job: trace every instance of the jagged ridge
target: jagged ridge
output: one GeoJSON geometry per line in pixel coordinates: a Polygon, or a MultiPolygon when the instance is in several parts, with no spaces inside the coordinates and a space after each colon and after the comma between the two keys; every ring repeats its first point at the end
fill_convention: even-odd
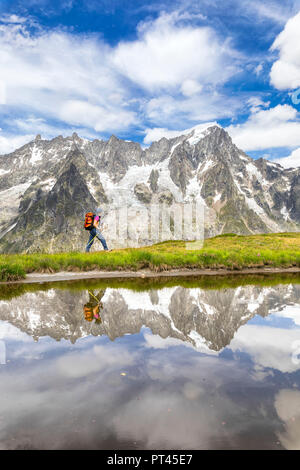
{"type": "MultiPolygon", "coordinates": [[[[178,137],[170,139],[163,138],[144,151],[139,144],[121,140],[114,136],[107,141],[82,139],[76,134],[66,138],[60,136],[49,141],[43,140],[39,136],[33,141],[12,153],[0,158],[0,251],[54,251],[83,248],[82,216],[85,211],[105,202],[112,206],[123,193],[127,204],[133,204],[185,202],[200,199],[205,203],[205,235],[209,236],[229,232],[242,234],[283,231],[298,231],[300,226],[300,168],[285,169],[279,165],[263,159],[254,160],[236,147],[227,132],[216,124],[206,127],[201,125],[178,137]],[[63,171],[70,172],[69,181],[71,185],[67,194],[61,181],[63,171]],[[70,230],[72,237],[64,236],[70,230]]],[[[142,244],[150,240],[140,240],[142,244]]]]}

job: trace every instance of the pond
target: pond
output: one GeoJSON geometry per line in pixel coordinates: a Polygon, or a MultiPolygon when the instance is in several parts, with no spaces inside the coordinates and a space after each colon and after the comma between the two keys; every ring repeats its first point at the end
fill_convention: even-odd
{"type": "Polygon", "coordinates": [[[0,449],[300,449],[300,276],[277,276],[175,279],[162,281],[138,280],[117,280],[0,286],[0,449]]]}

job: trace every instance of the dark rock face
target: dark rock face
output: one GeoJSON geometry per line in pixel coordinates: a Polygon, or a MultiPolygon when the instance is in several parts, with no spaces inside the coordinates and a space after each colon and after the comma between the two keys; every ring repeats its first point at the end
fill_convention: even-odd
{"type": "Polygon", "coordinates": [[[150,147],[145,152],[143,156],[143,160],[145,161],[149,164],[154,164],[158,162],[167,158],[169,154],[170,149],[172,145],[172,139],[171,141],[165,138],[163,138],[156,142],[152,143],[150,147]]]}
{"type": "Polygon", "coordinates": [[[238,191],[234,183],[230,168],[227,162],[220,161],[216,165],[209,169],[207,171],[203,180],[203,183],[201,191],[201,196],[205,199],[209,197],[214,197],[218,193],[222,193],[222,197],[227,200],[238,196],[238,191]]]}
{"type": "Polygon", "coordinates": [[[87,161],[97,167],[98,169],[108,173],[114,182],[118,182],[124,176],[131,165],[136,165],[140,166],[142,163],[142,156],[143,152],[139,144],[132,142],[128,142],[121,140],[114,136],[111,136],[107,142],[99,141],[93,141],[86,145],[82,150],[87,159],[87,161]]]}
{"type": "Polygon", "coordinates": [[[150,176],[148,182],[150,185],[151,190],[154,192],[156,192],[158,188],[158,182],[159,174],[158,170],[152,170],[150,174],[150,176]]]}
{"type": "Polygon", "coordinates": [[[148,204],[150,203],[152,198],[152,194],[148,187],[144,184],[143,183],[135,185],[134,190],[134,192],[138,199],[142,202],[148,204]]]}
{"type": "Polygon", "coordinates": [[[171,156],[169,164],[170,176],[173,181],[181,190],[183,194],[185,194],[188,181],[192,178],[192,174],[193,166],[189,159],[186,155],[184,147],[176,148],[172,156],[171,156]]]}
{"type": "Polygon", "coordinates": [[[67,246],[72,246],[76,245],[76,236],[74,241],[74,236],[79,228],[78,223],[83,224],[84,216],[87,207],[95,208],[97,203],[90,193],[84,180],[78,171],[75,165],[71,162],[65,167],[63,172],[50,192],[45,194],[41,190],[37,192],[35,198],[30,200],[22,201],[22,205],[24,213],[21,212],[18,218],[13,240],[8,239],[6,246],[7,252],[23,251],[27,250],[31,251],[42,251],[47,247],[50,242],[55,243],[56,247],[55,251],[61,251],[67,246]]]}
{"type": "MultiPolygon", "coordinates": [[[[229,232],[244,234],[260,232],[300,231],[300,169],[284,169],[279,165],[263,159],[254,160],[236,147],[225,130],[215,124],[204,129],[200,126],[178,137],[170,139],[162,138],[143,151],[138,143],[123,141],[112,135],[108,141],[97,140],[89,141],[82,139],[75,133],[70,137],[59,136],[49,141],[38,136],[31,142],[12,153],[0,157],[0,252],[45,250],[52,251],[75,249],[84,249],[86,234],[82,230],[82,217],[85,212],[106,204],[108,209],[119,204],[119,195],[125,193],[125,200],[132,204],[164,203],[168,205],[202,199],[205,206],[205,235],[209,236],[229,232]],[[70,229],[72,236],[66,235],[70,229]]],[[[141,243],[147,244],[152,241],[139,239],[141,243]]]]}
{"type": "Polygon", "coordinates": [[[291,193],[290,198],[288,204],[288,206],[290,209],[292,217],[298,222],[300,222],[300,172],[298,169],[297,175],[296,173],[292,181],[291,188],[291,193]]]}
{"type": "Polygon", "coordinates": [[[159,192],[159,197],[158,199],[160,203],[170,205],[174,202],[174,199],[172,193],[168,190],[165,191],[160,193],[159,192]]]}
{"type": "Polygon", "coordinates": [[[62,170],[58,170],[59,174],[72,164],[75,166],[84,181],[94,187],[95,197],[99,203],[107,203],[108,201],[105,192],[98,174],[92,166],[88,164],[87,160],[83,153],[77,147],[67,155],[65,164],[62,170]]]}

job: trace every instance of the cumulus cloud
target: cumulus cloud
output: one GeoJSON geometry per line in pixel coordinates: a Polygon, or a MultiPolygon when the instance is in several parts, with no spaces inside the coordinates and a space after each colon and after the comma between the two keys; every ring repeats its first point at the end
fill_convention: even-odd
{"type": "Polygon", "coordinates": [[[144,334],[145,342],[145,347],[149,348],[158,349],[166,349],[173,346],[183,345],[188,347],[193,346],[188,343],[185,343],[179,339],[170,337],[164,338],[163,338],[158,335],[150,334],[151,333],[146,333],[144,334]]]}
{"type": "MultiPolygon", "coordinates": [[[[32,116],[25,118],[17,118],[3,119],[3,123],[8,122],[11,128],[18,130],[18,136],[11,133],[0,131],[0,155],[6,154],[12,152],[17,148],[19,148],[34,139],[37,134],[41,134],[43,139],[51,139],[53,136],[62,135],[66,137],[71,135],[74,129],[70,128],[66,123],[58,124],[53,124],[44,118],[38,118],[34,116],[32,116]]],[[[99,133],[96,132],[89,128],[80,126],[82,127],[76,127],[76,131],[79,135],[88,139],[92,139],[99,138],[99,133]]]]}
{"type": "Polygon", "coordinates": [[[259,111],[263,108],[268,108],[270,104],[270,102],[264,102],[260,97],[254,96],[250,98],[249,98],[247,102],[248,106],[250,107],[250,111],[251,113],[255,113],[259,111]]]}
{"type": "Polygon", "coordinates": [[[18,340],[25,342],[30,342],[31,338],[26,334],[10,323],[1,321],[0,324],[0,339],[6,339],[7,341],[11,339],[18,340]]]}
{"type": "MultiPolygon", "coordinates": [[[[44,118],[39,118],[34,116],[30,116],[26,118],[16,118],[9,121],[10,125],[18,129],[22,132],[32,135],[41,134],[43,138],[47,139],[57,135],[70,136],[74,129],[74,127],[70,128],[67,124],[60,124],[56,122],[52,123],[44,118]]],[[[79,135],[83,137],[92,139],[99,138],[99,133],[96,132],[89,128],[80,126],[81,127],[76,127],[76,131],[79,135]]]]}
{"type": "Polygon", "coordinates": [[[226,129],[231,136],[235,144],[240,148],[246,151],[280,147],[295,147],[300,145],[300,122],[298,118],[297,110],[291,106],[287,105],[279,105],[273,108],[265,109],[255,106],[252,111],[252,113],[246,122],[242,124],[232,125],[226,129]]]}
{"type": "MultiPolygon", "coordinates": [[[[22,362],[23,374],[19,373],[18,366],[5,369],[3,379],[0,384],[2,399],[0,403],[0,448],[37,448],[41,449],[86,448],[99,448],[109,440],[116,447],[127,440],[136,441],[144,448],[184,448],[213,447],[213,439],[217,442],[224,438],[224,421],[234,421],[244,410],[247,405],[233,403],[230,395],[231,389],[227,384],[247,383],[248,377],[244,365],[240,367],[231,361],[219,362],[215,359],[193,354],[185,355],[181,349],[174,348],[174,355],[166,354],[166,350],[145,350],[129,342],[106,343],[100,338],[85,338],[71,348],[66,341],[58,343],[47,338],[34,345],[27,343],[22,345],[17,337],[15,343],[10,343],[10,358],[14,364],[26,355],[26,360],[22,362]],[[119,373],[124,370],[128,373],[124,378],[119,373]],[[32,426],[24,428],[24,423],[29,421],[32,426]],[[216,389],[212,397],[211,391],[212,385],[216,389]],[[20,344],[23,355],[19,356],[20,344]],[[14,434],[14,441],[8,438],[14,434]]],[[[230,426],[226,432],[232,442],[237,439],[240,428],[230,426]]]]}
{"type": "Polygon", "coordinates": [[[214,90],[204,92],[199,95],[181,99],[180,97],[169,94],[163,94],[159,96],[151,98],[145,105],[145,112],[148,119],[157,127],[165,127],[165,123],[168,123],[169,128],[177,129],[182,127],[182,123],[191,123],[195,122],[200,123],[218,119],[234,117],[235,112],[242,106],[238,97],[228,97],[214,90]]]}
{"type": "MultiPolygon", "coordinates": [[[[140,400],[131,400],[126,403],[118,415],[114,417],[113,423],[119,434],[132,440],[139,436],[147,449],[168,448],[194,449],[199,447],[210,448],[211,430],[219,437],[222,432],[222,411],[219,404],[213,408],[209,407],[207,390],[203,393],[199,386],[198,394],[203,394],[202,400],[192,399],[176,390],[160,391],[150,388],[141,394],[140,400]]],[[[224,406],[234,414],[233,404],[228,398],[224,397],[224,406]]]]}
{"type": "Polygon", "coordinates": [[[79,125],[83,124],[98,131],[112,130],[121,129],[125,122],[128,126],[135,122],[135,113],[120,109],[115,109],[109,106],[101,106],[79,100],[69,100],[63,104],[59,113],[59,117],[63,120],[71,124],[79,125]]]}
{"type": "Polygon", "coordinates": [[[202,129],[200,128],[206,129],[211,126],[218,125],[217,122],[209,122],[199,125],[195,126],[192,128],[187,129],[183,130],[170,130],[163,128],[157,128],[147,129],[145,130],[145,134],[144,143],[147,144],[157,141],[164,137],[169,139],[184,135],[188,135],[189,134],[196,128],[200,130],[202,129]]]}
{"type": "MultiPolygon", "coordinates": [[[[145,120],[157,127],[178,128],[184,123],[188,126],[196,122],[203,122],[233,115],[240,105],[239,98],[226,98],[220,91],[224,83],[239,70],[241,57],[231,46],[229,38],[220,38],[213,28],[198,24],[205,18],[200,14],[174,11],[169,14],[163,13],[156,19],[141,23],[138,27],[137,40],[122,42],[113,47],[95,35],[80,35],[59,29],[45,30],[31,19],[13,15],[7,16],[0,21],[0,66],[1,72],[0,101],[12,121],[19,123],[31,117],[38,124],[39,120],[46,120],[49,128],[51,120],[63,128],[74,126],[98,133],[120,132],[134,128],[142,128],[145,120]]],[[[13,129],[21,134],[22,127],[13,129]]],[[[40,133],[38,127],[33,133],[40,133]]]]}
{"type": "Polygon", "coordinates": [[[241,350],[249,354],[256,365],[265,368],[271,368],[286,373],[290,373],[298,370],[299,366],[292,361],[292,355],[293,351],[292,347],[293,343],[299,339],[299,329],[284,329],[253,325],[249,324],[241,327],[231,343],[230,347],[233,351],[237,351],[241,350]]]}
{"type": "Polygon", "coordinates": [[[273,315],[278,317],[281,318],[286,318],[291,319],[294,323],[295,325],[300,326],[300,319],[299,314],[300,304],[296,304],[294,305],[286,305],[284,309],[279,311],[280,312],[272,312],[273,315]]]}
{"type": "Polygon", "coordinates": [[[7,14],[3,14],[5,15],[0,16],[0,22],[4,23],[8,23],[15,24],[25,23],[26,19],[17,15],[13,14],[9,15],[7,14]]]}
{"type": "Polygon", "coordinates": [[[207,355],[214,356],[218,356],[219,353],[216,351],[210,350],[205,344],[197,346],[194,346],[193,344],[186,341],[183,341],[177,338],[167,337],[169,338],[163,338],[158,335],[146,333],[144,334],[145,342],[145,347],[155,349],[166,349],[170,347],[178,346],[182,346],[193,349],[199,352],[201,352],[207,355]]]}
{"type": "Polygon", "coordinates": [[[278,434],[279,439],[285,448],[289,450],[299,450],[300,444],[300,392],[297,390],[283,389],[276,395],[275,402],[275,408],[279,417],[284,422],[285,431],[278,434]]]}
{"type": "Polygon", "coordinates": [[[124,366],[128,367],[130,365],[134,362],[134,355],[129,353],[125,350],[117,350],[110,347],[99,346],[93,346],[93,361],[90,361],[90,352],[83,353],[82,351],[76,354],[72,353],[59,358],[57,362],[57,369],[59,373],[63,375],[63,377],[69,377],[73,378],[86,377],[91,374],[110,368],[110,369],[117,368],[124,366]]]}
{"type": "Polygon", "coordinates": [[[202,91],[203,87],[203,86],[196,81],[191,79],[187,79],[182,83],[181,88],[181,90],[182,94],[189,97],[190,96],[192,96],[202,91]]]}
{"type": "Polygon", "coordinates": [[[275,160],[274,161],[280,164],[285,168],[300,167],[300,148],[298,148],[292,152],[289,156],[280,158],[275,160]]]}
{"type": "Polygon", "coordinates": [[[16,135],[12,135],[4,136],[0,134],[0,155],[2,154],[6,154],[14,151],[15,149],[20,147],[24,145],[30,141],[34,138],[34,134],[16,135]]]}
{"type": "Polygon", "coordinates": [[[237,68],[232,61],[235,54],[227,41],[221,41],[217,36],[214,30],[208,27],[195,27],[178,24],[178,14],[163,14],[156,20],[142,24],[139,28],[139,36],[137,40],[132,42],[123,42],[118,45],[113,55],[113,62],[123,74],[142,87],[151,91],[161,88],[169,90],[182,86],[190,92],[192,88],[194,93],[196,88],[201,89],[199,84],[212,84],[223,83],[236,72],[237,68]]]}
{"type": "Polygon", "coordinates": [[[1,24],[0,29],[0,41],[1,55],[0,59],[1,79],[6,91],[6,104],[16,109],[53,118],[61,118],[70,123],[89,127],[96,130],[114,130],[130,126],[136,119],[134,113],[126,110],[128,94],[120,82],[118,75],[109,64],[109,58],[110,50],[108,46],[94,37],[78,37],[62,31],[39,32],[33,35],[24,24],[1,24]]]}
{"type": "Polygon", "coordinates": [[[275,51],[279,51],[279,59],[273,64],[270,76],[272,85],[280,90],[289,89],[294,89],[300,86],[300,12],[287,22],[284,29],[277,37],[272,46],[271,50],[275,51]]]}

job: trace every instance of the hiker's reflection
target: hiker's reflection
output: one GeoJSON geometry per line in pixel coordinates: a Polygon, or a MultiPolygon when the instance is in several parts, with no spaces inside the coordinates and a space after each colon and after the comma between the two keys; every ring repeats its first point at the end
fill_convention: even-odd
{"type": "Polygon", "coordinates": [[[100,314],[100,312],[103,308],[103,304],[101,301],[102,297],[104,296],[105,290],[101,290],[97,293],[92,292],[94,291],[88,291],[89,295],[89,301],[85,304],[83,308],[84,312],[85,321],[92,322],[94,319],[96,324],[100,324],[102,322],[100,314]]]}

